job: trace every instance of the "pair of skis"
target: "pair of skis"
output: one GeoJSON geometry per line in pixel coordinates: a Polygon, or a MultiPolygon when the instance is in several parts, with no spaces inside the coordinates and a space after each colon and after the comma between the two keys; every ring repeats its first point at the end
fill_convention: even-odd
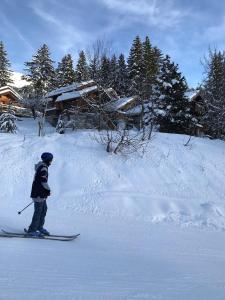
{"type": "Polygon", "coordinates": [[[0,237],[13,238],[24,238],[29,239],[27,238],[38,239],[50,240],[63,241],[71,241],[77,238],[80,234],[70,235],[46,235],[39,237],[30,236],[27,234],[26,229],[24,229],[25,233],[9,232],[2,229],[2,233],[0,233],[0,237]]]}

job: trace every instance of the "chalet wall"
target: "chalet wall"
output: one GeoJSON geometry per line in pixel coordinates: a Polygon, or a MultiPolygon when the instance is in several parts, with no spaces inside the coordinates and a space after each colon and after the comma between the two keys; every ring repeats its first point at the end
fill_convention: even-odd
{"type": "Polygon", "coordinates": [[[17,100],[12,97],[10,96],[12,95],[0,95],[0,104],[7,105],[12,104],[10,105],[20,106],[21,108],[21,105],[17,100]]]}
{"type": "Polygon", "coordinates": [[[3,104],[7,104],[8,105],[9,104],[11,99],[7,96],[3,95],[1,95],[0,98],[0,103],[3,104]]]}
{"type": "Polygon", "coordinates": [[[94,102],[92,103],[97,103],[98,99],[98,95],[96,93],[92,93],[87,96],[83,98],[79,98],[63,101],[57,102],[56,100],[55,105],[56,109],[60,111],[61,112],[66,109],[68,109],[72,107],[79,107],[79,111],[80,110],[86,111],[90,109],[90,108],[89,104],[84,100],[87,99],[87,101],[94,102]]]}
{"type": "Polygon", "coordinates": [[[46,95],[48,102],[46,113],[46,118],[51,124],[56,125],[59,116],[66,119],[63,121],[73,120],[76,124],[76,128],[93,128],[104,129],[109,127],[116,130],[117,123],[124,122],[130,127],[134,126],[138,128],[140,124],[138,116],[134,115],[128,117],[125,113],[140,104],[138,97],[131,97],[131,99],[125,98],[120,98],[113,89],[110,89],[102,91],[98,90],[97,86],[93,85],[94,81],[77,87],[70,87],[53,91],[46,95]],[[109,116],[99,116],[99,112],[90,105],[93,104],[106,104],[109,103],[109,108],[105,107],[106,111],[104,112],[109,116]],[[88,87],[93,88],[95,89],[88,89],[88,87]],[[110,117],[113,122],[110,122],[110,117]]]}

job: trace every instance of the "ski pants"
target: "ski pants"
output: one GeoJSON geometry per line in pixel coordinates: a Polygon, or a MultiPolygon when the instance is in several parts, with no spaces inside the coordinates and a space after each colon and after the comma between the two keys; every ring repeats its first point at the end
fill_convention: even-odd
{"type": "Polygon", "coordinates": [[[31,232],[38,230],[43,228],[45,222],[45,218],[47,211],[47,204],[45,199],[44,201],[40,202],[38,202],[34,201],[34,212],[31,224],[30,225],[28,231],[31,232]]]}

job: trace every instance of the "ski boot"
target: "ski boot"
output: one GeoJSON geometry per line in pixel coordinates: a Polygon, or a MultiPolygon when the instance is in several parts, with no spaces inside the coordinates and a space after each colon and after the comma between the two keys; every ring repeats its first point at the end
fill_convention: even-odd
{"type": "Polygon", "coordinates": [[[37,230],[38,231],[30,231],[29,233],[29,231],[25,234],[29,237],[31,237],[40,238],[44,236],[41,232],[37,230]]]}
{"type": "Polygon", "coordinates": [[[42,235],[44,235],[48,236],[51,234],[44,228],[42,228],[38,230],[42,235]]]}

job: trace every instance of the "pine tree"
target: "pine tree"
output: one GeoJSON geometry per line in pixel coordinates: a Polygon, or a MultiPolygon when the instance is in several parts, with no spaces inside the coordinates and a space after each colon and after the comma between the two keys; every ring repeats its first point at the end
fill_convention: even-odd
{"type": "Polygon", "coordinates": [[[203,84],[203,98],[205,99],[207,108],[207,112],[204,118],[205,128],[208,134],[209,134],[213,137],[218,138],[225,138],[225,102],[224,98],[225,92],[225,55],[219,51],[215,50],[209,50],[209,58],[205,65],[206,69],[206,77],[203,84]]]}
{"type": "Polygon", "coordinates": [[[158,79],[160,75],[160,73],[162,62],[162,58],[163,56],[161,50],[156,47],[151,47],[150,41],[147,36],[143,46],[143,77],[144,75],[143,82],[143,107],[144,105],[143,112],[143,126],[152,126],[155,121],[154,113],[153,108],[157,101],[160,96],[158,79]]]}
{"type": "Polygon", "coordinates": [[[62,59],[61,62],[58,63],[58,67],[56,70],[56,77],[57,87],[60,87],[68,85],[73,83],[74,81],[75,83],[75,72],[73,68],[73,62],[72,58],[70,54],[67,54],[69,55],[65,55],[62,59]]]}
{"type": "Polygon", "coordinates": [[[59,134],[64,134],[65,132],[65,121],[60,118],[59,117],[56,127],[56,132],[61,133],[59,134]]]}
{"type": "Polygon", "coordinates": [[[37,54],[34,55],[32,61],[25,62],[25,66],[26,66],[25,72],[28,74],[22,77],[33,85],[35,95],[33,95],[37,98],[40,98],[56,86],[55,77],[55,71],[53,65],[54,61],[50,58],[50,54],[48,46],[45,43],[39,50],[38,48],[37,54]]]}
{"type": "Polygon", "coordinates": [[[150,42],[150,40],[148,36],[147,36],[143,44],[143,90],[142,88],[143,99],[148,100],[151,96],[153,91],[153,87],[156,82],[156,79],[159,67],[159,63],[162,55],[161,56],[161,51],[155,47],[153,48],[150,42]]]}
{"type": "Polygon", "coordinates": [[[101,63],[101,65],[99,73],[99,84],[104,88],[109,88],[110,86],[110,60],[105,54],[102,58],[101,63]]]}
{"type": "Polygon", "coordinates": [[[189,133],[190,121],[191,118],[190,113],[190,109],[188,100],[185,94],[187,91],[187,84],[185,79],[178,70],[178,66],[173,63],[168,55],[166,55],[162,62],[160,73],[157,80],[158,84],[155,88],[155,93],[154,112],[156,117],[156,121],[160,127],[160,131],[166,132],[183,133],[189,133]]]}
{"type": "Polygon", "coordinates": [[[16,132],[17,128],[16,124],[15,123],[16,119],[17,119],[12,111],[10,112],[11,111],[4,113],[0,115],[0,130],[4,132],[11,133],[12,133],[16,132]]]}
{"type": "Polygon", "coordinates": [[[86,81],[91,79],[90,76],[90,71],[87,62],[86,57],[84,51],[82,51],[79,53],[79,57],[76,68],[76,80],[77,82],[86,81]]]}
{"type": "Polygon", "coordinates": [[[130,86],[129,89],[129,95],[137,95],[142,96],[142,92],[143,72],[143,56],[142,43],[139,36],[137,36],[134,40],[131,48],[130,51],[128,59],[128,73],[130,86]]]}
{"type": "Polygon", "coordinates": [[[120,95],[124,97],[128,95],[128,72],[126,62],[123,54],[120,54],[118,61],[118,71],[116,83],[116,90],[119,94],[120,95]]]}
{"type": "Polygon", "coordinates": [[[99,83],[99,73],[100,71],[98,61],[96,57],[93,57],[90,61],[89,68],[90,72],[90,76],[92,80],[93,79],[96,83],[99,83]]]}
{"type": "Polygon", "coordinates": [[[13,81],[11,78],[12,72],[10,69],[11,64],[7,58],[7,53],[4,47],[4,45],[2,41],[0,41],[0,87],[5,86],[5,85],[13,83],[13,81]]]}
{"type": "Polygon", "coordinates": [[[109,76],[109,86],[115,90],[117,91],[117,84],[118,70],[117,59],[115,54],[114,54],[111,59],[110,61],[109,76]]]}

